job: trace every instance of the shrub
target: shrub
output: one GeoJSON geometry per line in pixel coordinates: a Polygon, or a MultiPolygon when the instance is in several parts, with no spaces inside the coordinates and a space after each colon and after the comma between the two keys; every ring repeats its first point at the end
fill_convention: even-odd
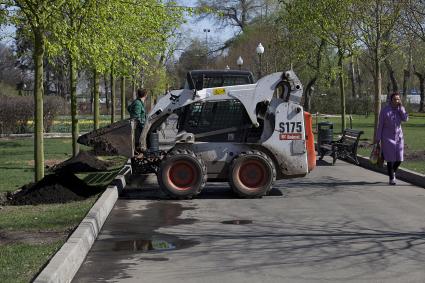
{"type": "MultiPolygon", "coordinates": [[[[23,133],[31,132],[32,125],[28,122],[33,120],[34,110],[34,100],[32,96],[0,96],[0,134],[23,133]]],[[[44,97],[44,131],[49,132],[53,124],[53,120],[58,114],[62,112],[65,107],[66,102],[61,97],[44,97]]]]}
{"type": "Polygon", "coordinates": [[[63,98],[56,96],[48,96],[44,98],[44,105],[43,103],[44,111],[43,115],[44,123],[44,128],[45,132],[50,132],[53,125],[54,119],[56,117],[60,114],[64,113],[66,111],[64,111],[66,107],[66,102],[63,98]]]}
{"type": "Polygon", "coordinates": [[[22,133],[27,132],[27,128],[28,122],[33,116],[33,102],[31,101],[31,97],[13,96],[0,96],[0,129],[2,134],[13,133],[22,133]]]}
{"type": "MultiPolygon", "coordinates": [[[[311,113],[317,113],[315,112],[330,114],[341,114],[341,105],[340,94],[336,93],[324,95],[317,95],[313,96],[312,101],[312,108],[311,113]]],[[[350,96],[346,96],[346,114],[369,115],[374,112],[374,105],[373,96],[364,96],[356,98],[350,96]]]]}

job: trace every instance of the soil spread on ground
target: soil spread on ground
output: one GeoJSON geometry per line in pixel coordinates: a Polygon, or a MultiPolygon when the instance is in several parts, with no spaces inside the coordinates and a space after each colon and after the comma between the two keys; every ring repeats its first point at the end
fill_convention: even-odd
{"type": "Polygon", "coordinates": [[[0,245],[15,244],[23,243],[24,244],[52,244],[57,242],[58,240],[63,239],[65,240],[69,233],[68,229],[67,231],[55,232],[57,231],[0,231],[0,245]]]}
{"type": "Polygon", "coordinates": [[[404,156],[405,160],[414,161],[424,161],[425,159],[425,150],[421,150],[413,151],[407,150],[409,151],[405,151],[404,156]]]}
{"type": "Polygon", "coordinates": [[[26,184],[18,190],[12,193],[7,193],[5,203],[7,205],[36,205],[41,204],[64,203],[74,201],[82,200],[99,193],[105,188],[89,186],[76,176],[75,173],[86,172],[97,172],[107,170],[109,163],[98,159],[91,152],[81,151],[78,155],[63,162],[51,168],[51,174],[47,175],[39,182],[26,184]]]}
{"type": "MultiPolygon", "coordinates": [[[[424,161],[425,159],[425,150],[413,150],[409,149],[407,145],[405,147],[404,156],[404,160],[407,161],[424,161]]],[[[371,150],[373,145],[371,142],[367,141],[361,141],[363,142],[359,142],[359,148],[364,148],[369,149],[371,150]]]]}
{"type": "Polygon", "coordinates": [[[57,173],[68,172],[74,173],[75,172],[93,172],[106,171],[108,167],[111,163],[104,161],[99,160],[92,152],[88,151],[80,151],[79,154],[55,166],[53,166],[51,170],[57,173]]]}

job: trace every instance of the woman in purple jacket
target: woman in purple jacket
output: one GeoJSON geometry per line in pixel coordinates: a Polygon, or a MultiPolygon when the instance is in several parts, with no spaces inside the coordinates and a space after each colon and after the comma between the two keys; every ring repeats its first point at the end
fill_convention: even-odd
{"type": "Polygon", "coordinates": [[[402,105],[399,93],[393,93],[387,106],[381,109],[378,126],[376,134],[376,143],[381,143],[381,147],[384,159],[387,161],[387,167],[389,178],[389,185],[396,185],[395,173],[403,160],[404,146],[404,141],[401,123],[408,120],[408,115],[405,109],[402,105]]]}

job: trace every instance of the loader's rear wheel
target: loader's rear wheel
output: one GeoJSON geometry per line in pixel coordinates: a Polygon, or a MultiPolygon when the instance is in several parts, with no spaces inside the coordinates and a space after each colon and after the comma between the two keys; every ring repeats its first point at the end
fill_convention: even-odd
{"type": "Polygon", "coordinates": [[[258,151],[253,151],[251,152],[243,153],[233,160],[231,167],[229,179],[230,186],[232,187],[233,191],[241,197],[260,197],[266,195],[271,189],[276,176],[276,171],[272,161],[266,154],[258,151]]]}
{"type": "Polygon", "coordinates": [[[191,198],[196,195],[199,194],[205,185],[207,177],[206,171],[206,167],[201,159],[196,156],[192,151],[186,150],[176,150],[169,153],[161,163],[157,177],[161,190],[172,198],[179,199],[191,198]]]}

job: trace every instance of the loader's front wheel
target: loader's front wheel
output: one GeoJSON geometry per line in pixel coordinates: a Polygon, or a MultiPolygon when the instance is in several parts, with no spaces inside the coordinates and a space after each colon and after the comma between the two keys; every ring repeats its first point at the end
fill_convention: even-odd
{"type": "Polygon", "coordinates": [[[276,176],[276,171],[272,161],[266,154],[258,151],[251,151],[253,152],[242,153],[234,159],[231,165],[229,180],[230,185],[235,193],[242,197],[260,197],[266,195],[271,189],[276,176]]]}
{"type": "Polygon", "coordinates": [[[195,155],[192,151],[186,150],[176,150],[169,153],[161,163],[159,171],[157,176],[159,185],[162,191],[172,198],[181,199],[191,198],[196,195],[199,194],[205,185],[207,179],[206,168],[202,160],[195,155]]]}

